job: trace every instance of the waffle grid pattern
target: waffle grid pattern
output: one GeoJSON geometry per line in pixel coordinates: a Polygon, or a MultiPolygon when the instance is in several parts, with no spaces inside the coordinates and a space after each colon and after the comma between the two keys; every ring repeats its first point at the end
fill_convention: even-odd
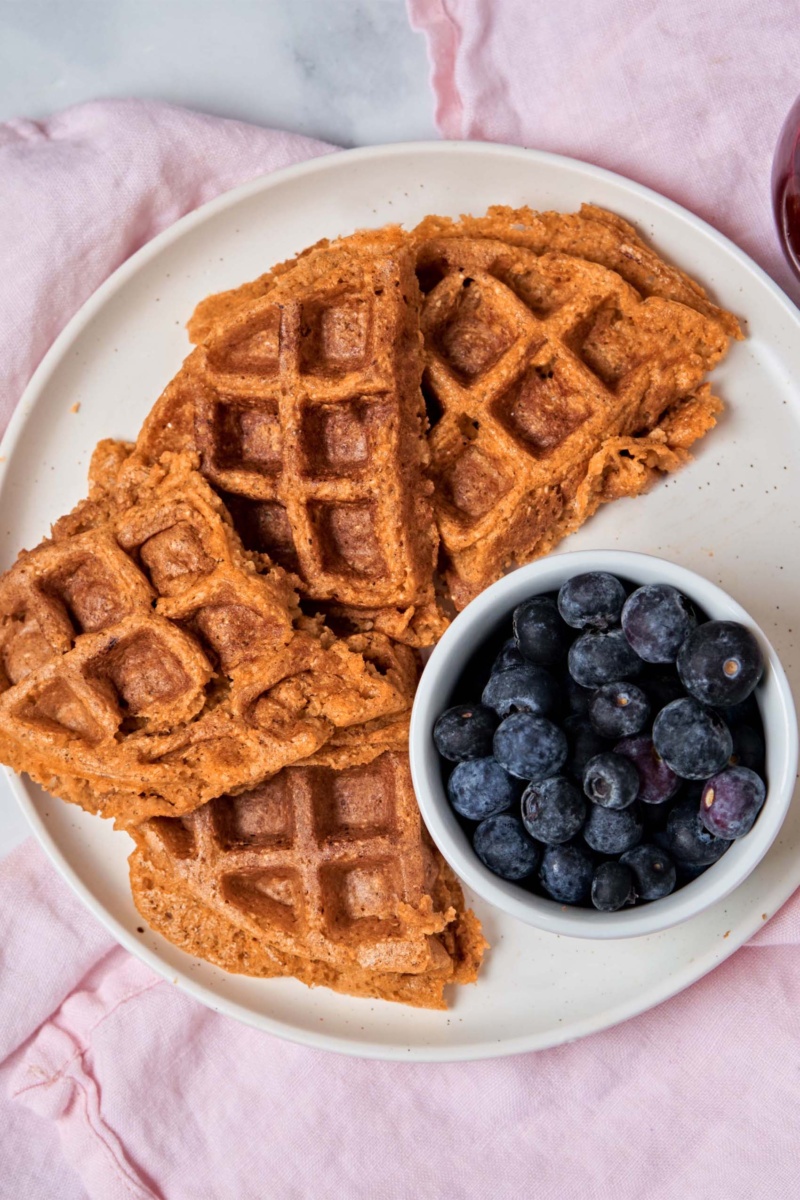
{"type": "Polygon", "coordinates": [[[53,541],[22,557],[0,587],[0,655],[3,689],[0,699],[0,740],[8,758],[46,783],[53,776],[68,795],[72,778],[77,800],[132,822],[153,811],[183,811],[228,788],[251,783],[317,750],[338,727],[378,720],[407,708],[415,671],[385,639],[325,640],[292,627],[294,592],[283,572],[259,573],[243,552],[216,496],[183,459],[158,482],[144,486],[139,501],[119,512],[88,503],[56,525],[53,541]]]}
{"type": "Polygon", "coordinates": [[[219,798],[183,818],[158,818],[149,822],[144,833],[146,848],[156,861],[165,857],[198,897],[232,921],[286,953],[345,966],[349,961],[363,968],[408,973],[430,970],[442,948],[428,936],[437,926],[422,906],[437,873],[432,852],[424,844],[405,754],[386,753],[366,764],[338,771],[326,766],[291,766],[249,793],[219,798]]]}
{"type": "Polygon", "coordinates": [[[416,567],[404,529],[403,493],[407,426],[415,421],[420,438],[418,371],[402,357],[420,358],[410,331],[414,314],[408,295],[412,281],[392,258],[360,261],[357,274],[320,280],[300,298],[268,297],[249,307],[246,314],[207,342],[200,372],[204,381],[195,409],[195,430],[204,473],[226,496],[247,543],[300,574],[308,597],[363,606],[404,605],[416,598],[416,567]]]}
{"type": "Polygon", "coordinates": [[[642,437],[652,430],[670,404],[689,393],[725,349],[727,339],[721,327],[710,318],[670,299],[642,297],[614,271],[561,254],[536,254],[498,242],[455,238],[425,243],[420,250],[420,279],[428,289],[421,317],[426,350],[425,389],[434,426],[429,437],[436,488],[435,502],[443,546],[454,568],[449,578],[459,607],[513,561],[535,557],[540,540],[552,545],[553,530],[570,518],[570,507],[595,455],[614,438],[642,437]]]}

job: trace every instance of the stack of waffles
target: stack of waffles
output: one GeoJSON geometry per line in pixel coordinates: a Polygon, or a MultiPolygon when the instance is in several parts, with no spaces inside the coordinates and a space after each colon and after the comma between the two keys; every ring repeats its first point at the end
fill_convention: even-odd
{"type": "Polygon", "coordinates": [[[54,525],[50,538],[20,557],[0,581],[0,758],[63,798],[115,819],[135,840],[130,877],[137,906],[152,927],[188,951],[231,970],[264,976],[287,975],[353,993],[441,1008],[447,984],[475,980],[485,944],[458,884],[422,827],[407,769],[407,729],[421,649],[436,641],[451,614],[512,566],[545,553],[609,499],[641,493],[656,474],[681,466],[692,443],[713,427],[720,404],[703,379],[740,333],[736,319],[711,303],[697,284],[661,260],[619,217],[586,206],[575,216],[496,208],[482,218],[428,219],[410,234],[393,226],[319,244],[247,285],[202,301],[188,325],[195,347],[150,413],[135,445],[101,442],[93,458],[88,499],[54,525]]]}

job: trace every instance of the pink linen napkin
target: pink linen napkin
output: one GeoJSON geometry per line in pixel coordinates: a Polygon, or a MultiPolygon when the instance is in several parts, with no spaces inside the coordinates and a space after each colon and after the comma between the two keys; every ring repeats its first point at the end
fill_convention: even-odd
{"type": "Polygon", "coordinates": [[[34,369],[66,322],[117,266],[156,234],[188,212],[234,186],[262,174],[331,151],[334,147],[300,136],[200,114],[162,103],[116,100],[79,105],[39,122],[21,119],[0,124],[0,240],[2,268],[0,272],[0,435],[34,369]]]}
{"type": "Polygon", "coordinates": [[[796,1148],[800,1122],[798,929],[785,909],[749,946],[677,998],[616,1029],[536,1055],[465,1065],[383,1064],[316,1052],[261,1034],[201,1007],[114,944],[29,842],[9,856],[0,872],[0,911],[5,916],[0,959],[0,1098],[0,1192],[13,1200],[195,1200],[199,1198],[334,1197],[404,1200],[411,1198],[534,1197],[538,1200],[789,1200],[797,1197],[796,1148]]]}
{"type": "MultiPolygon", "coordinates": [[[[337,1196],[536,1196],[542,1198],[794,1197],[800,1089],[796,1052],[800,1021],[800,908],[795,901],[746,949],[686,993],[620,1028],[546,1053],[466,1066],[389,1065],[347,1060],[280,1042],[204,1010],[117,947],[60,881],[30,843],[0,864],[0,1196],[42,1198],[337,1196]]],[[[319,144],[155,104],[104,102],[69,110],[44,123],[14,122],[0,129],[0,243],[9,269],[0,274],[0,340],[7,383],[0,395],[0,421],[7,416],[41,354],[77,306],[124,257],[181,213],[240,180],[328,149],[319,144]]],[[[730,154],[734,124],[716,130],[697,164],[697,201],[683,193],[688,167],[676,134],[661,158],[658,136],[647,147],[659,179],[610,156],[613,105],[620,144],[627,140],[630,101],[613,93],[604,108],[587,101],[579,137],[546,142],[557,103],[590,82],[589,62],[570,66],[559,93],[552,47],[566,54],[576,37],[570,6],[411,1],[415,20],[433,31],[434,73],[445,131],[546,145],[624,169],[714,217],[719,172],[730,154]],[[503,51],[516,37],[540,52],[547,34],[550,91],[537,108],[542,136],[521,132],[531,104],[513,82],[533,64],[503,51]],[[446,86],[452,107],[484,122],[455,128],[440,100],[446,86]],[[514,108],[520,132],[502,128],[514,108]]],[[[769,264],[767,214],[752,205],[739,239],[769,264]]],[[[700,97],[714,86],[713,49],[705,63],[687,53],[684,86],[700,97]]],[[[638,98],[664,51],[656,36],[640,44],[638,98]]],[[[764,21],[774,75],[788,62],[789,38],[764,21]]],[[[616,79],[629,44],[609,36],[602,71],[616,79]]],[[[607,7],[653,15],[666,6],[650,3],[607,7]]],[[[765,179],[762,163],[753,171],[752,196],[765,179]]],[[[737,215],[720,210],[719,225],[737,215]]],[[[732,101],[716,88],[721,107],[732,101]]]]}

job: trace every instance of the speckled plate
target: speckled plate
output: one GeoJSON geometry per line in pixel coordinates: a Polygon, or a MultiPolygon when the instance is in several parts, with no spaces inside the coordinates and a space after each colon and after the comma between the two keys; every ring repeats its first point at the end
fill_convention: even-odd
{"type": "MultiPolygon", "coordinates": [[[[413,224],[428,213],[480,212],[494,202],[574,211],[583,200],[600,204],[628,218],[668,256],[702,282],[718,301],[747,320],[748,340],[735,346],[713,380],[727,407],[718,429],[700,445],[695,462],[642,498],[608,505],[568,542],[571,549],[620,547],[672,558],[722,584],[755,617],[774,644],[794,685],[800,682],[800,555],[796,554],[800,499],[800,319],[792,303],[741,251],[699,219],[645,188],[597,168],[548,154],[484,144],[434,143],[353,150],[284,170],[232,192],[179,222],[133,257],[89,301],[56,342],[26,392],[2,445],[0,565],[7,567],[19,547],[36,543],[53,519],[82,497],[90,451],[102,436],[134,437],[145,415],[188,349],[183,325],[199,297],[250,278],[318,239],[393,220],[413,224]]],[[[676,928],[648,937],[597,944],[540,932],[476,903],[492,947],[478,986],[460,990],[449,1013],[430,1013],[308,989],[293,980],[261,981],[230,975],[185,955],[142,926],[128,892],[126,862],[131,842],[104,822],[47,796],[27,781],[12,776],[12,787],[52,861],[85,903],[128,949],[204,1004],[270,1032],[318,1047],[375,1058],[434,1061],[480,1058],[541,1048],[603,1029],[657,1004],[692,983],[734,952],[800,885],[800,805],[794,802],[779,839],[751,877],[725,901],[676,928]]]]}

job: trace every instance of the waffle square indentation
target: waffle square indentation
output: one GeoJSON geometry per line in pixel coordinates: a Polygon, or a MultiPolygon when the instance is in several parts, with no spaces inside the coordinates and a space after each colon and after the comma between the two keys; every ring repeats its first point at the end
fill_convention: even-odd
{"type": "Polygon", "coordinates": [[[311,519],[318,532],[320,545],[324,548],[324,568],[333,573],[375,578],[385,573],[386,567],[378,539],[375,521],[375,506],[371,501],[339,503],[317,502],[310,506],[311,519]]]}
{"type": "Polygon", "coordinates": [[[470,384],[497,363],[515,341],[516,334],[484,294],[484,290],[476,281],[466,277],[449,312],[437,329],[434,338],[435,345],[455,376],[464,383],[470,384]]]}
{"type": "Polygon", "coordinates": [[[307,407],[303,416],[302,441],[307,473],[312,477],[345,476],[359,473],[368,466],[380,433],[381,427],[385,429],[389,416],[387,403],[356,399],[327,404],[318,404],[307,407]]]}
{"type": "Polygon", "coordinates": [[[230,670],[245,658],[271,646],[284,630],[268,621],[262,614],[247,605],[231,602],[205,605],[195,613],[194,625],[219,658],[220,665],[223,670],[230,670]]]}
{"type": "Polygon", "coordinates": [[[391,772],[371,764],[341,771],[319,768],[314,771],[311,780],[315,828],[319,842],[346,840],[362,841],[366,838],[388,835],[396,825],[394,781],[391,772]]]}
{"type": "Polygon", "coordinates": [[[19,716],[27,723],[61,733],[68,732],[89,743],[96,742],[101,736],[101,731],[83,700],[65,680],[53,680],[36,695],[26,698],[19,716]]]}
{"type": "Polygon", "coordinates": [[[161,595],[171,595],[181,590],[190,582],[210,573],[216,564],[205,551],[197,530],[189,522],[180,521],[147,539],[140,548],[140,556],[154,586],[161,595]]]}
{"type": "Polygon", "coordinates": [[[454,507],[462,514],[472,520],[477,520],[493,508],[511,488],[512,482],[496,462],[474,446],[468,446],[459,456],[448,470],[445,480],[446,493],[454,507]]]}
{"type": "Polygon", "coordinates": [[[290,521],[285,508],[277,501],[259,501],[228,494],[223,497],[246,549],[268,555],[273,561],[290,570],[297,570],[298,563],[290,521]]]}
{"type": "Polygon", "coordinates": [[[312,301],[302,305],[300,365],[304,374],[337,374],[359,370],[366,364],[370,340],[371,306],[366,300],[355,297],[338,297],[312,301]]]}
{"type": "Polygon", "coordinates": [[[530,365],[524,373],[494,405],[495,416],[521,445],[537,458],[544,458],[558,448],[588,417],[587,404],[560,376],[557,368],[530,365]]]}
{"type": "MultiPolygon", "coordinates": [[[[52,657],[54,652],[35,618],[20,614],[19,618],[13,619],[2,650],[2,665],[0,669],[0,678],[5,674],[9,685],[15,684],[43,665],[52,657]]],[[[1,681],[0,691],[4,690],[1,681]]]]}
{"type": "Polygon", "coordinates": [[[153,817],[148,823],[149,828],[156,834],[170,855],[180,860],[188,860],[194,858],[196,853],[196,841],[192,817],[185,818],[171,817],[153,817]]]}
{"type": "Polygon", "coordinates": [[[324,900],[324,907],[330,931],[334,934],[360,927],[365,934],[380,935],[396,932],[399,926],[395,912],[395,908],[400,889],[393,864],[377,860],[366,860],[353,864],[327,864],[321,870],[321,883],[324,900]]]}
{"type": "Polygon", "coordinates": [[[101,563],[90,556],[86,556],[77,560],[73,560],[48,576],[43,583],[43,591],[60,602],[77,633],[96,632],[110,626],[126,615],[128,606],[108,571],[101,563]]]}
{"type": "Polygon", "coordinates": [[[288,867],[226,874],[221,881],[221,888],[224,899],[266,930],[275,929],[288,933],[295,932],[302,923],[299,901],[301,885],[296,872],[288,867]]]}
{"type": "Polygon", "coordinates": [[[214,462],[217,469],[224,470],[246,469],[269,475],[280,473],[282,462],[282,438],[277,401],[265,401],[257,407],[244,407],[220,400],[216,406],[214,421],[214,462]]]}
{"type": "Polygon", "coordinates": [[[232,850],[243,846],[282,849],[290,847],[294,836],[294,815],[286,773],[281,773],[240,795],[222,797],[212,802],[213,820],[217,836],[224,850],[232,850]]]}
{"type": "Polygon", "coordinates": [[[603,304],[591,315],[573,338],[579,355],[589,368],[611,387],[629,370],[645,357],[640,345],[641,333],[631,319],[627,317],[614,305],[603,304]]]}

